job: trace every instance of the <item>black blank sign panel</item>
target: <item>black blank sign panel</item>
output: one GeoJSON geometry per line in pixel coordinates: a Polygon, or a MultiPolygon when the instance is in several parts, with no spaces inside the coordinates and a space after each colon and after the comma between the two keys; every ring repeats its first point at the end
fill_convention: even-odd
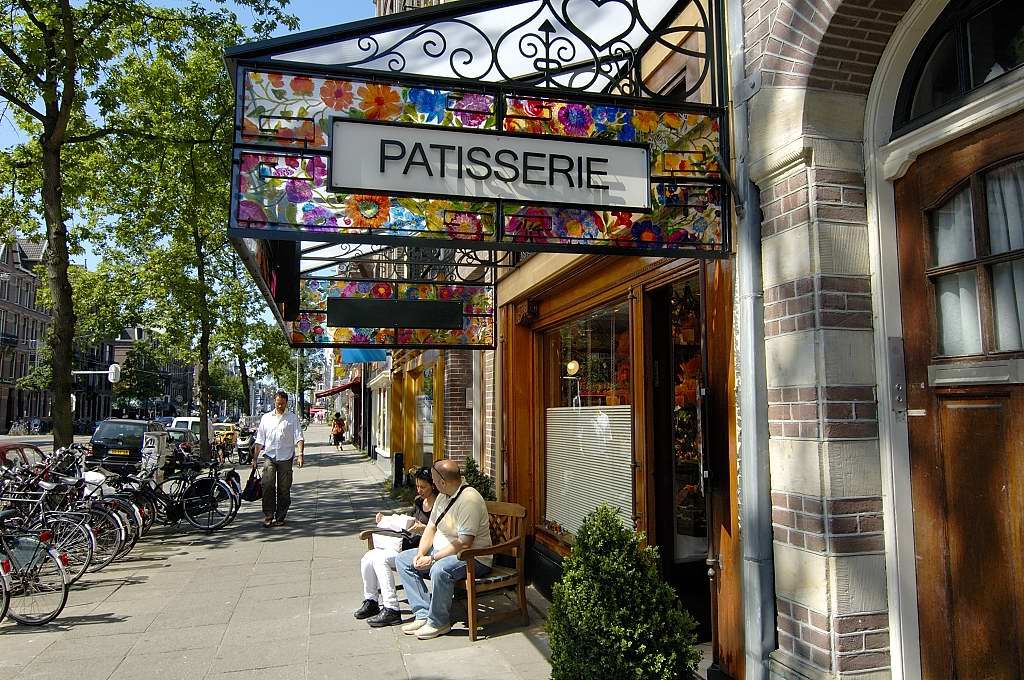
{"type": "Polygon", "coordinates": [[[327,302],[327,315],[328,325],[332,327],[371,328],[463,329],[463,302],[457,301],[354,299],[333,299],[329,298],[327,302]]]}

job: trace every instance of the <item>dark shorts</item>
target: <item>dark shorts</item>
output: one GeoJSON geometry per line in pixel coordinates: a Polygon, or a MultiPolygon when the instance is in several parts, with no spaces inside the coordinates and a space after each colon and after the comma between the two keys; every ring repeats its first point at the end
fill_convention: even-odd
{"type": "Polygon", "coordinates": [[[342,443],[343,439],[343,434],[341,433],[337,433],[333,435],[333,439],[334,445],[338,445],[342,443]]]}

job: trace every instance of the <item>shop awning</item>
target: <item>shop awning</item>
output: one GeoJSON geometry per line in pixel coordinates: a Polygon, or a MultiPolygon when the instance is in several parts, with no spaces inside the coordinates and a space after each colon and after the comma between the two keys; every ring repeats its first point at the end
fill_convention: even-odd
{"type": "Polygon", "coordinates": [[[517,266],[524,252],[677,257],[726,257],[730,254],[729,191],[721,170],[728,161],[722,0],[464,0],[234,47],[225,54],[237,94],[229,236],[294,347],[455,348],[494,349],[497,269],[517,266]]]}
{"type": "Polygon", "coordinates": [[[345,390],[355,388],[361,384],[361,380],[357,379],[357,380],[350,381],[337,386],[335,386],[323,391],[315,393],[315,398],[321,398],[335,395],[345,390]]]}
{"type": "Polygon", "coordinates": [[[369,349],[343,349],[340,363],[344,364],[363,363],[387,361],[387,350],[369,349]]]}

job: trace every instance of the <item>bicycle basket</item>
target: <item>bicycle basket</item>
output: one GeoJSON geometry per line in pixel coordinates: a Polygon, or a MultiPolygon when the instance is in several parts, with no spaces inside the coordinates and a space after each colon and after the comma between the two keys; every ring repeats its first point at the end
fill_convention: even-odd
{"type": "Polygon", "coordinates": [[[7,556],[11,559],[15,572],[22,572],[34,569],[43,560],[47,553],[46,545],[33,536],[19,536],[6,539],[7,556]]]}

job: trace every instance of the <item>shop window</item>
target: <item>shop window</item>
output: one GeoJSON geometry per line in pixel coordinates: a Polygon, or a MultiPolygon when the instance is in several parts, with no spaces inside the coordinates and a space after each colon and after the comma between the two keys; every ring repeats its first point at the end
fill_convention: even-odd
{"type": "Polygon", "coordinates": [[[417,448],[421,455],[421,465],[431,465],[434,459],[435,447],[435,405],[434,401],[435,387],[435,367],[431,366],[424,369],[418,381],[418,387],[416,399],[416,426],[417,448]]]}
{"type": "Polygon", "coordinates": [[[699,291],[696,279],[673,285],[671,300],[673,391],[672,420],[674,558],[677,563],[706,559],[708,550],[707,509],[704,482],[704,462],[702,396],[704,386],[699,291]]]}
{"type": "Polygon", "coordinates": [[[898,97],[894,125],[897,136],[953,110],[973,91],[1008,74],[1024,64],[1024,5],[1018,0],[961,0],[952,2],[922,41],[910,63],[898,97]]]}
{"type": "Polygon", "coordinates": [[[946,357],[968,356],[1024,351],[1024,160],[1018,160],[983,173],[972,176],[964,188],[930,215],[930,267],[926,271],[934,292],[938,342],[933,354],[946,357]],[[976,205],[971,199],[971,195],[985,198],[976,205]]]}
{"type": "Polygon", "coordinates": [[[573,534],[578,531],[585,516],[603,502],[618,508],[631,521],[633,509],[633,425],[630,323],[628,305],[623,301],[583,316],[551,331],[545,337],[545,363],[547,370],[547,393],[545,415],[545,485],[544,524],[555,535],[573,534]]]}

